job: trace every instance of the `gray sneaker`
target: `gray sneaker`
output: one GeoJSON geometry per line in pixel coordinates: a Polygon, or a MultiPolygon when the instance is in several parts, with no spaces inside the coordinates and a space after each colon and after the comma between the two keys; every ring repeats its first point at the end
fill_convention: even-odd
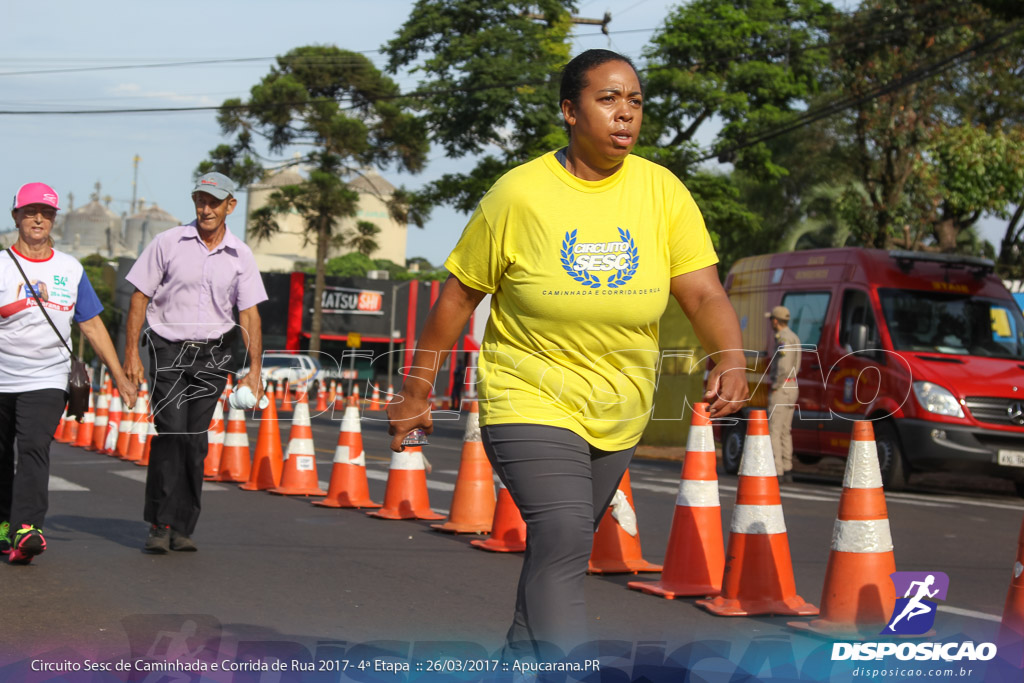
{"type": "Polygon", "coordinates": [[[182,552],[194,552],[198,550],[196,545],[189,536],[186,535],[171,529],[170,534],[170,546],[171,550],[182,552]]]}
{"type": "Polygon", "coordinates": [[[145,552],[157,554],[166,554],[170,548],[170,540],[171,532],[169,527],[165,525],[154,525],[151,526],[144,548],[145,552]]]}

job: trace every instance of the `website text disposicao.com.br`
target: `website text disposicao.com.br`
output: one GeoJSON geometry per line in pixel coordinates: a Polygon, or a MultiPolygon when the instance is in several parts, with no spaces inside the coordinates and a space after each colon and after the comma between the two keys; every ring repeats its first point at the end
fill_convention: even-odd
{"type": "Polygon", "coordinates": [[[890,642],[870,643],[833,643],[831,660],[878,660],[872,664],[856,666],[851,671],[852,677],[860,679],[876,679],[915,680],[929,678],[939,680],[981,680],[986,662],[991,661],[998,652],[996,644],[985,642],[976,644],[970,641],[941,643],[917,642],[894,643],[890,642]]]}
{"type": "Polygon", "coordinates": [[[974,677],[979,681],[982,671],[977,667],[917,668],[911,667],[896,666],[887,668],[859,667],[852,670],[852,677],[868,680],[894,677],[899,680],[933,678],[939,680],[953,680],[959,678],[970,680],[974,677]]]}

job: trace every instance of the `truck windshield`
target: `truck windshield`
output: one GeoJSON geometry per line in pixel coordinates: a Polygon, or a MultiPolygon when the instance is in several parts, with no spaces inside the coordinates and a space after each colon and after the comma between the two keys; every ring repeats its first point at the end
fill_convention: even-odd
{"type": "Polygon", "coordinates": [[[1024,359],[1024,319],[1014,301],[926,291],[880,289],[879,294],[883,312],[895,350],[992,357],[1020,360],[1024,359]]]}

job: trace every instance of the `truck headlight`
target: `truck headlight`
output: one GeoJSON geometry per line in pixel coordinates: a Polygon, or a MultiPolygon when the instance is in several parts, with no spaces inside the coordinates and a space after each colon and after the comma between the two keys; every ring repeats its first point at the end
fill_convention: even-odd
{"type": "Polygon", "coordinates": [[[950,391],[941,386],[925,381],[914,381],[913,386],[914,394],[920,404],[926,411],[941,415],[963,418],[965,416],[959,402],[950,391]]]}

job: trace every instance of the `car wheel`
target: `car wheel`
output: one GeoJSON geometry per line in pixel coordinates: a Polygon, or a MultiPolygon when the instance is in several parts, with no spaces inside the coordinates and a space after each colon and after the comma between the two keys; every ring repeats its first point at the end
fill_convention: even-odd
{"type": "Polygon", "coordinates": [[[796,453],[796,458],[802,463],[808,465],[813,465],[818,464],[822,460],[822,456],[818,455],[805,454],[801,453],[796,453]]]}
{"type": "Polygon", "coordinates": [[[726,473],[733,475],[738,473],[740,466],[743,450],[745,435],[742,426],[738,425],[726,429],[722,444],[722,452],[723,468],[726,473]]]}
{"type": "Polygon", "coordinates": [[[880,422],[875,427],[875,438],[883,486],[886,490],[895,491],[902,491],[906,486],[908,475],[906,462],[903,456],[898,434],[891,422],[880,422]]]}

